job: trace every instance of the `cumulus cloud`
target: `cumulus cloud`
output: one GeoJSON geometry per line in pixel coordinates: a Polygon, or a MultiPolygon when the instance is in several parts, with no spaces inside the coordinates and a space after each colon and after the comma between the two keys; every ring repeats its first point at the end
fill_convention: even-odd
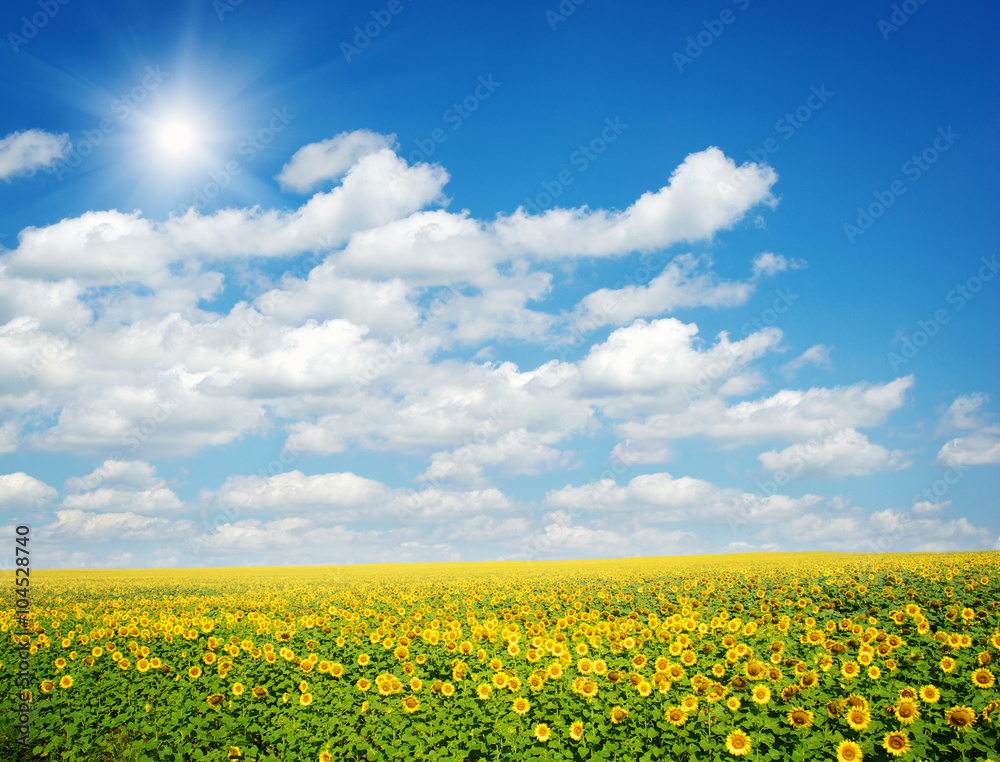
{"type": "Polygon", "coordinates": [[[983,409],[989,401],[989,396],[982,393],[959,396],[953,401],[943,416],[938,427],[941,432],[967,431],[971,433],[951,439],[942,446],[935,461],[935,465],[947,467],[1000,464],[1000,425],[990,424],[991,415],[983,409]]]}
{"type": "Polygon", "coordinates": [[[903,405],[915,378],[911,375],[883,384],[861,382],[849,386],[829,388],[814,387],[807,390],[783,390],[761,400],[741,402],[728,407],[718,398],[697,400],[682,412],[653,415],[642,421],[628,421],[617,426],[620,432],[629,437],[676,439],[693,436],[704,436],[731,447],[774,438],[801,442],[816,438],[829,436],[830,432],[839,429],[879,426],[884,423],[888,416],[903,405]]]}
{"type": "Polygon", "coordinates": [[[711,259],[685,254],[674,259],[646,285],[631,285],[613,289],[603,288],[586,295],[576,308],[573,328],[590,330],[607,324],[623,325],[641,316],[651,316],[678,309],[705,306],[717,308],[738,306],[746,302],[755,288],[754,283],[727,281],[711,271],[697,272],[700,264],[711,265],[711,259]]]}
{"type": "Polygon", "coordinates": [[[283,167],[276,178],[284,188],[302,193],[306,192],[321,181],[338,179],[361,158],[386,148],[391,149],[396,145],[396,135],[383,135],[364,129],[351,132],[343,132],[332,138],[307,145],[299,149],[283,167]]]}
{"type": "Polygon", "coordinates": [[[938,518],[916,518],[909,512],[890,509],[871,512],[856,507],[848,515],[838,514],[833,515],[814,512],[804,514],[795,519],[768,527],[757,536],[762,539],[777,538],[822,550],[849,552],[945,552],[963,549],[986,547],[993,537],[990,530],[973,524],[965,518],[946,520],[938,518]]]}
{"type": "Polygon", "coordinates": [[[542,260],[569,257],[617,256],[634,251],[654,251],[682,242],[708,239],[720,230],[729,228],[742,219],[749,210],[760,204],[776,205],[777,201],[770,192],[778,176],[770,166],[746,163],[739,167],[718,148],[712,147],[703,151],[690,154],[672,174],[669,183],[658,191],[645,193],[623,212],[611,212],[584,208],[547,210],[544,214],[531,216],[520,208],[510,217],[500,217],[491,227],[499,242],[507,248],[524,251],[542,260]],[[746,181],[737,189],[727,192],[723,184],[738,170],[746,181]]]}
{"type": "Polygon", "coordinates": [[[764,469],[775,472],[780,471],[792,479],[838,479],[850,476],[865,476],[884,471],[895,471],[907,468],[913,463],[902,450],[890,450],[870,442],[866,436],[852,428],[845,428],[808,442],[792,445],[780,451],[762,452],[758,457],[764,469]]]}
{"type": "Polygon", "coordinates": [[[721,488],[707,481],[685,476],[676,478],[665,472],[636,476],[625,486],[619,486],[610,478],[576,487],[570,486],[547,492],[544,503],[554,509],[575,512],[639,516],[649,524],[688,522],[725,523],[732,525],[768,523],[784,520],[801,513],[803,509],[820,501],[821,497],[810,494],[797,499],[782,495],[762,496],[744,492],[736,488],[721,488]]]}
{"type": "Polygon", "coordinates": [[[0,178],[9,182],[11,178],[31,173],[40,168],[51,167],[67,156],[71,147],[68,134],[52,134],[36,128],[23,131],[14,132],[0,139],[0,178]]]}
{"type": "Polygon", "coordinates": [[[67,493],[92,490],[100,486],[139,490],[162,485],[164,481],[157,476],[156,468],[147,462],[141,461],[106,460],[103,464],[85,476],[71,477],[65,483],[63,491],[67,493]]]}
{"type": "Polygon", "coordinates": [[[223,506],[236,506],[253,511],[270,510],[285,513],[293,513],[304,510],[326,510],[356,517],[367,505],[376,511],[379,504],[386,504],[392,491],[382,483],[347,472],[319,474],[308,476],[296,470],[269,477],[251,476],[229,476],[218,490],[202,492],[202,501],[214,501],[223,506]]]}
{"type": "Polygon", "coordinates": [[[1000,437],[994,434],[985,432],[951,439],[942,446],[935,461],[935,465],[948,467],[982,465],[993,465],[1000,464],[1000,437]]]}
{"type": "Polygon", "coordinates": [[[41,481],[22,472],[0,475],[0,501],[5,507],[20,510],[36,507],[53,501],[59,494],[55,489],[41,481]]]}
{"type": "Polygon", "coordinates": [[[984,427],[987,422],[987,415],[984,410],[985,405],[989,402],[990,396],[981,392],[967,395],[961,395],[952,402],[940,420],[939,428],[942,431],[970,430],[984,427]]]}
{"type": "Polygon", "coordinates": [[[686,324],[674,317],[648,321],[637,319],[629,326],[617,329],[602,344],[594,345],[580,364],[581,377],[593,392],[637,392],[657,390],[661,392],[670,387],[680,390],[687,386],[692,387],[692,394],[697,387],[708,388],[719,378],[727,376],[777,347],[782,337],[781,330],[768,328],[735,342],[730,341],[727,332],[720,333],[715,344],[707,350],[700,350],[695,344],[698,331],[697,324],[686,324]]]}

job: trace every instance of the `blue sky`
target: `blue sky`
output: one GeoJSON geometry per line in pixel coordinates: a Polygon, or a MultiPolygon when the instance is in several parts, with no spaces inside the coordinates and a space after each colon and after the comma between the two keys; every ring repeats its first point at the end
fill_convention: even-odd
{"type": "Polygon", "coordinates": [[[250,0],[169,4],[17,1],[0,18],[0,535],[31,525],[38,566],[74,568],[609,557],[778,550],[912,551],[1000,548],[997,325],[998,98],[991,3],[846,3],[794,8],[741,0],[684,4],[586,2],[297,4],[292,8],[250,0]]]}

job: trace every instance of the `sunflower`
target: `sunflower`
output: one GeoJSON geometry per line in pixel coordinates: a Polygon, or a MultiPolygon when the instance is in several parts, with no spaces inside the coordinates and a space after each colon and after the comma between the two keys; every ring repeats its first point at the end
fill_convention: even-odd
{"type": "Polygon", "coordinates": [[[420,704],[419,700],[416,696],[410,695],[402,699],[402,705],[405,712],[411,714],[415,712],[419,708],[420,704]]]}
{"type": "Polygon", "coordinates": [[[984,668],[973,671],[971,679],[974,686],[981,689],[988,689],[994,686],[995,682],[996,682],[995,677],[989,669],[984,668]]]}
{"type": "Polygon", "coordinates": [[[860,672],[860,667],[857,662],[851,661],[846,661],[841,668],[841,675],[846,679],[852,679],[858,676],[860,672]]]}
{"type": "Polygon", "coordinates": [[[551,731],[548,725],[540,722],[535,728],[533,734],[536,739],[541,742],[547,742],[551,736],[551,731]]]}
{"type": "Polygon", "coordinates": [[[872,720],[869,711],[866,709],[855,707],[848,711],[846,719],[848,724],[853,730],[860,731],[866,730],[872,720]]]}
{"type": "Polygon", "coordinates": [[[55,688],[55,683],[49,680],[45,680],[40,684],[40,688],[43,693],[47,693],[51,691],[55,688]]]}
{"type": "Polygon", "coordinates": [[[371,686],[371,681],[365,678],[361,678],[356,681],[355,685],[360,691],[365,692],[369,690],[371,686]]]}
{"type": "Polygon", "coordinates": [[[516,713],[520,715],[526,714],[530,707],[530,703],[525,699],[520,697],[515,699],[512,705],[512,710],[516,713]]]}
{"type": "Polygon", "coordinates": [[[214,707],[218,706],[222,703],[223,699],[222,694],[214,693],[207,696],[206,700],[209,705],[214,707]]]}
{"type": "Polygon", "coordinates": [[[951,657],[945,656],[940,660],[939,665],[942,670],[946,673],[951,673],[955,669],[957,662],[951,657]]]}
{"type": "Polygon", "coordinates": [[[840,743],[837,748],[837,762],[861,762],[863,758],[861,747],[855,742],[845,740],[840,743]]]}
{"type": "Polygon", "coordinates": [[[846,700],[846,706],[853,708],[859,708],[869,710],[870,708],[868,700],[858,694],[851,694],[846,700]]]}
{"type": "Polygon", "coordinates": [[[911,746],[909,738],[906,732],[902,731],[894,731],[885,734],[882,743],[883,748],[895,757],[901,756],[910,750],[911,746]]]}
{"type": "Polygon", "coordinates": [[[796,728],[808,728],[812,727],[814,717],[813,712],[809,711],[802,707],[795,707],[787,712],[786,716],[790,724],[796,728]]]}
{"type": "Polygon", "coordinates": [[[964,730],[972,726],[976,721],[976,713],[968,707],[961,705],[952,707],[945,712],[945,720],[950,727],[958,731],[964,730]]]}
{"type": "Polygon", "coordinates": [[[733,696],[726,700],[726,704],[727,708],[734,712],[738,710],[741,706],[741,702],[739,698],[735,696],[733,696]]]}
{"type": "Polygon", "coordinates": [[[982,714],[983,720],[993,725],[995,716],[1000,715],[1000,700],[995,700],[988,703],[984,708],[982,714]]]}
{"type": "Polygon", "coordinates": [[[618,724],[624,721],[628,716],[628,710],[617,705],[612,708],[610,714],[610,718],[613,724],[618,724]]]}
{"type": "Polygon", "coordinates": [[[904,724],[911,724],[920,718],[920,712],[915,702],[911,700],[901,700],[894,705],[893,709],[893,713],[897,720],[904,724]]]}
{"type": "Polygon", "coordinates": [[[197,679],[202,676],[202,671],[200,667],[196,666],[192,666],[188,671],[188,677],[191,679],[197,679]]]}
{"type": "Polygon", "coordinates": [[[801,687],[807,689],[813,687],[818,684],[819,680],[818,672],[815,670],[806,671],[801,677],[800,682],[801,687]]]}
{"type": "Polygon", "coordinates": [[[940,699],[940,692],[934,685],[925,685],[919,689],[919,696],[922,701],[926,703],[937,703],[940,699]]]}
{"type": "Polygon", "coordinates": [[[234,695],[239,696],[244,693],[244,687],[241,683],[237,682],[232,685],[231,691],[234,695]]]}
{"type": "Polygon", "coordinates": [[[687,720],[687,713],[681,706],[672,706],[667,709],[665,713],[665,719],[672,725],[676,727],[680,727],[684,725],[687,720]]]}
{"type": "Polygon", "coordinates": [[[767,704],[770,700],[771,696],[771,690],[766,686],[758,686],[753,689],[751,698],[754,703],[761,705],[767,704]]]}
{"type": "Polygon", "coordinates": [[[59,684],[60,689],[67,689],[73,686],[73,679],[70,675],[65,675],[60,679],[59,684]]]}
{"type": "Polygon", "coordinates": [[[329,751],[324,751],[319,754],[318,762],[332,762],[332,757],[329,751]]]}
{"type": "Polygon", "coordinates": [[[570,738],[574,741],[578,741],[582,740],[584,731],[584,724],[580,721],[575,721],[570,725],[569,732],[570,738]]]}
{"type": "Polygon", "coordinates": [[[262,698],[268,696],[268,691],[266,687],[260,686],[256,686],[251,690],[252,695],[256,698],[262,698]]]}
{"type": "Polygon", "coordinates": [[[739,730],[735,730],[727,736],[725,742],[727,752],[734,756],[742,756],[747,754],[751,748],[751,743],[749,737],[739,730]]]}
{"type": "Polygon", "coordinates": [[[301,706],[308,706],[312,703],[313,697],[311,693],[302,693],[299,698],[299,702],[301,706]]]}

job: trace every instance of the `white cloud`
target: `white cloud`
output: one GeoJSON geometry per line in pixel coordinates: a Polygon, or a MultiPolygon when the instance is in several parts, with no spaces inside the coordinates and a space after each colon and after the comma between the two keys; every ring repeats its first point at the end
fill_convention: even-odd
{"type": "Polygon", "coordinates": [[[351,132],[343,132],[332,138],[307,145],[299,149],[285,165],[276,177],[284,188],[303,193],[322,181],[338,179],[362,157],[386,148],[392,149],[396,143],[396,135],[383,135],[364,129],[351,132]]]}
{"type": "Polygon", "coordinates": [[[315,249],[330,249],[343,245],[353,233],[389,223],[443,199],[442,190],[449,176],[440,166],[420,165],[412,168],[388,149],[362,157],[348,172],[340,185],[327,193],[318,193],[297,210],[224,209],[205,216],[191,208],[182,216],[172,216],[162,224],[140,217],[141,212],[94,211],[41,228],[29,227],[20,233],[18,248],[2,256],[9,273],[16,277],[57,278],[75,277],[90,285],[108,285],[136,279],[158,286],[170,280],[169,264],[198,258],[210,261],[255,256],[285,256],[315,249]]]}
{"type": "MultiPolygon", "coordinates": [[[[139,515],[129,512],[95,513],[77,509],[57,510],[55,523],[42,528],[46,533],[65,535],[78,539],[102,543],[116,541],[143,541],[160,540],[185,536],[191,532],[192,526],[189,521],[173,521],[160,517],[139,515]]],[[[65,538],[60,542],[68,542],[65,538]]]]}
{"type": "Polygon", "coordinates": [[[297,470],[269,477],[251,476],[229,476],[218,490],[202,492],[202,501],[213,501],[223,506],[236,506],[246,511],[257,512],[262,510],[282,513],[318,510],[335,511],[340,519],[364,517],[366,506],[375,512],[388,501],[391,491],[385,484],[347,472],[306,475],[297,470]]]}
{"type": "Polygon", "coordinates": [[[499,217],[491,227],[499,242],[506,248],[526,252],[541,260],[570,257],[615,256],[635,251],[651,251],[668,247],[676,243],[706,239],[738,222],[751,209],[760,204],[777,205],[770,189],[777,180],[777,174],[769,166],[746,163],[739,168],[717,148],[712,147],[703,151],[690,154],[671,176],[669,184],[657,191],[645,193],[624,211],[616,212],[556,208],[531,217],[520,208],[510,217],[499,217]],[[738,170],[746,181],[730,193],[722,185],[738,170]]]}
{"type": "Polygon", "coordinates": [[[546,514],[544,526],[540,530],[521,538],[517,545],[517,550],[509,558],[527,560],[550,558],[570,559],[575,558],[604,558],[637,557],[657,555],[690,554],[704,549],[705,543],[693,532],[686,530],[665,530],[645,527],[616,525],[614,529],[597,525],[591,526],[575,523],[570,513],[559,509],[546,514]]]}
{"type": "Polygon", "coordinates": [[[88,474],[80,477],[72,477],[67,480],[63,488],[64,492],[91,491],[99,486],[122,488],[129,490],[139,490],[162,486],[163,480],[157,477],[155,467],[144,461],[106,460],[103,464],[88,474]]]}
{"type": "Polygon", "coordinates": [[[980,465],[991,465],[1000,464],[1000,437],[991,433],[979,433],[963,437],[954,438],[942,446],[935,461],[935,465],[950,467],[980,465]]]}
{"type": "Polygon", "coordinates": [[[614,330],[604,343],[593,346],[579,366],[584,381],[594,394],[617,392],[656,392],[661,395],[668,388],[673,387],[679,391],[686,386],[711,388],[719,379],[727,378],[753,360],[776,348],[781,341],[781,330],[769,328],[732,343],[726,332],[720,333],[714,346],[702,351],[694,347],[699,327],[695,324],[686,324],[672,317],[648,322],[639,318],[632,325],[614,330]]]}
{"type": "Polygon", "coordinates": [[[932,515],[951,507],[953,501],[945,501],[936,503],[928,501],[917,501],[911,507],[912,514],[921,515],[932,515]]]}
{"type": "Polygon", "coordinates": [[[753,274],[756,279],[763,275],[770,276],[782,271],[799,269],[807,266],[806,261],[793,258],[790,259],[772,252],[763,252],[754,258],[753,267],[753,274]]]}
{"type": "Polygon", "coordinates": [[[626,440],[616,444],[611,453],[611,461],[620,466],[625,466],[666,463],[672,455],[671,449],[666,442],[652,440],[640,441],[626,440]]]}
{"type": "Polygon", "coordinates": [[[588,330],[608,324],[623,325],[640,316],[652,316],[679,309],[702,306],[717,307],[734,307],[745,303],[756,287],[753,283],[722,280],[715,272],[697,272],[702,262],[711,267],[710,258],[686,254],[677,257],[646,285],[631,285],[613,289],[603,288],[586,295],[575,310],[574,329],[588,330]]]}
{"type": "Polygon", "coordinates": [[[92,491],[74,495],[66,495],[61,506],[67,509],[107,513],[123,513],[150,516],[159,516],[182,513],[187,507],[172,490],[162,487],[137,491],[104,487],[92,491]]]}
{"type": "Polygon", "coordinates": [[[408,366],[405,373],[395,373],[387,390],[388,396],[367,396],[313,421],[292,423],[287,445],[291,449],[322,453],[342,452],[349,446],[372,450],[422,454],[474,444],[495,442],[506,433],[521,428],[542,432],[559,439],[572,433],[597,429],[598,424],[591,405],[575,396],[579,376],[572,365],[551,361],[531,371],[520,371],[515,364],[507,362],[492,366],[445,360],[432,365],[408,366]]]}
{"type": "Polygon", "coordinates": [[[990,399],[989,395],[982,393],[974,393],[969,395],[961,395],[953,401],[941,419],[939,426],[940,430],[944,431],[969,430],[984,427],[987,423],[987,415],[983,409],[990,399]]]}
{"type": "Polygon", "coordinates": [[[13,421],[8,421],[0,425],[0,454],[5,454],[17,451],[17,443],[19,431],[18,425],[13,421]]]}
{"type": "Polygon", "coordinates": [[[807,442],[794,444],[780,451],[762,452],[758,457],[763,468],[769,471],[782,472],[791,479],[838,479],[850,476],[868,476],[877,472],[902,470],[913,464],[902,450],[890,450],[870,442],[865,435],[852,428],[844,428],[807,442]]]}
{"type": "Polygon", "coordinates": [[[54,501],[58,494],[56,490],[43,482],[22,472],[0,475],[0,502],[4,507],[19,510],[35,507],[54,501]]]}
{"type": "Polygon", "coordinates": [[[0,178],[9,182],[11,178],[29,173],[40,168],[51,167],[68,154],[71,146],[68,134],[55,135],[36,128],[12,133],[0,139],[0,178]]]}
{"type": "Polygon", "coordinates": [[[830,354],[833,347],[828,347],[822,344],[816,344],[791,361],[782,366],[781,371],[787,378],[793,377],[801,368],[808,366],[813,366],[825,370],[832,370],[833,366],[830,354]]]}
{"type": "Polygon", "coordinates": [[[980,392],[957,397],[942,417],[938,429],[942,432],[957,431],[970,431],[971,433],[951,439],[942,446],[935,461],[935,465],[950,467],[963,466],[1000,464],[1000,426],[988,423],[992,416],[983,409],[989,401],[989,396],[980,392]]]}
{"type": "Polygon", "coordinates": [[[733,447],[774,438],[780,438],[797,442],[827,436],[835,429],[880,426],[890,414],[901,407],[915,379],[911,374],[883,384],[858,383],[850,386],[828,388],[814,387],[805,391],[783,390],[759,401],[742,402],[727,408],[720,399],[697,400],[682,412],[653,415],[643,422],[633,421],[620,424],[618,428],[621,434],[636,438],[653,438],[676,439],[700,435],[721,442],[724,446],[733,447]]]}
{"type": "Polygon", "coordinates": [[[466,445],[449,452],[434,453],[429,467],[418,477],[416,481],[442,482],[475,485],[480,485],[488,483],[483,471],[487,467],[501,466],[505,476],[533,475],[558,469],[564,470],[574,468],[574,454],[550,446],[561,436],[557,435],[539,435],[524,428],[517,428],[507,432],[492,442],[480,444],[476,443],[466,445]]]}
{"type": "Polygon", "coordinates": [[[570,486],[547,492],[544,503],[557,510],[615,515],[626,513],[651,524],[687,522],[714,523],[727,523],[734,526],[750,523],[767,523],[788,520],[822,499],[817,495],[807,495],[797,499],[781,495],[764,497],[744,492],[736,488],[721,488],[707,481],[685,476],[674,478],[668,472],[636,476],[625,487],[617,486],[611,478],[577,487],[570,486]]]}

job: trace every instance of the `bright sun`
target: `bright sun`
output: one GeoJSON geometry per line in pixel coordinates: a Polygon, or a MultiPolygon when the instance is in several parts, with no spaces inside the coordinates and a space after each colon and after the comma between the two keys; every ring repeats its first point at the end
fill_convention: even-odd
{"type": "Polygon", "coordinates": [[[196,143],[196,135],[191,125],[186,122],[174,120],[165,124],[159,129],[159,143],[169,153],[176,155],[188,153],[196,143]]]}

